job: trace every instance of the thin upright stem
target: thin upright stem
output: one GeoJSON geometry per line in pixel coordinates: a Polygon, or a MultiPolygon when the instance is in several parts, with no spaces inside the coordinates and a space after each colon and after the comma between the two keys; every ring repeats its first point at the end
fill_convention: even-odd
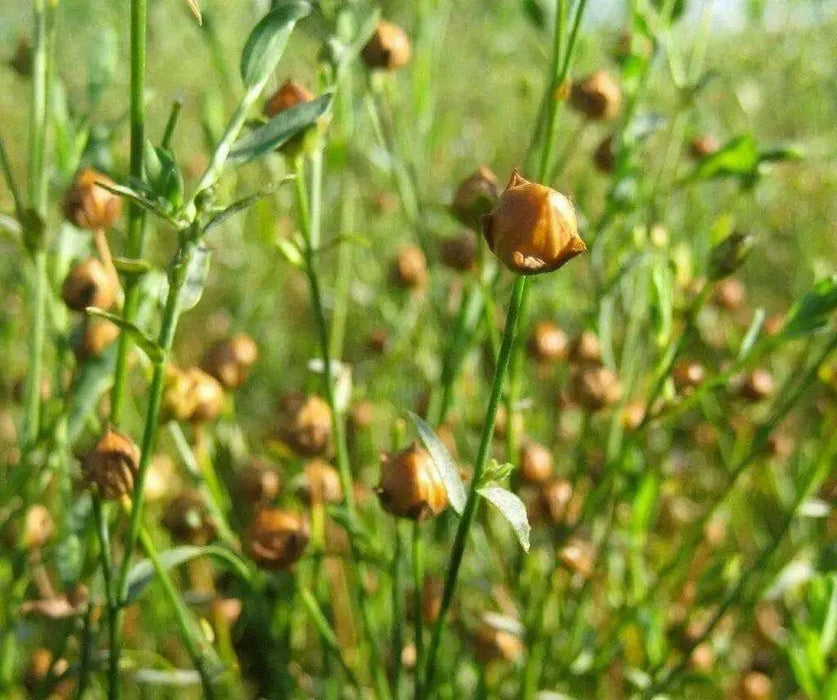
{"type": "Polygon", "coordinates": [[[104,583],[108,631],[108,643],[109,647],[108,662],[108,699],[115,700],[121,696],[121,687],[119,679],[119,654],[116,650],[119,639],[118,628],[118,603],[113,586],[112,575],[112,563],[109,526],[102,502],[98,495],[93,495],[93,511],[99,545],[99,555],[104,583]]]}
{"type": "Polygon", "coordinates": [[[416,655],[415,670],[415,700],[421,700],[423,696],[424,646],[423,613],[423,599],[424,571],[423,552],[421,536],[421,526],[419,521],[414,521],[412,528],[412,564],[413,586],[413,611],[415,630],[415,647],[416,655]]]}

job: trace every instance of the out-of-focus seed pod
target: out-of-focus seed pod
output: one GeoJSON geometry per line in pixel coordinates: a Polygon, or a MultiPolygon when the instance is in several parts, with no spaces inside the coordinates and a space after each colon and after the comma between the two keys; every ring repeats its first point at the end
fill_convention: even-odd
{"type": "Polygon", "coordinates": [[[441,612],[443,590],[444,586],[442,580],[437,578],[428,576],[424,578],[422,588],[422,614],[425,625],[432,625],[437,621],[441,612]]]}
{"type": "Polygon", "coordinates": [[[550,272],[557,269],[586,250],[586,246],[578,234],[578,221],[572,202],[564,195],[548,187],[525,180],[515,169],[493,212],[483,219],[483,233],[490,249],[505,266],[513,272],[526,275],[550,272]]]}
{"type": "Polygon", "coordinates": [[[473,648],[475,657],[480,663],[485,664],[492,662],[514,662],[522,656],[525,650],[524,644],[518,631],[519,623],[512,619],[507,619],[498,615],[485,615],[476,631],[473,641],[473,648]]]}
{"type": "Polygon", "coordinates": [[[21,77],[26,78],[30,77],[32,72],[32,51],[31,46],[27,37],[21,36],[18,40],[15,51],[9,62],[10,67],[21,77]]]}
{"type": "Polygon", "coordinates": [[[132,493],[140,459],[140,449],[128,436],[109,428],[92,449],[81,458],[82,474],[86,483],[96,488],[103,499],[117,499],[132,493]]]}
{"type": "Polygon", "coordinates": [[[572,484],[565,478],[552,478],[541,485],[539,499],[543,509],[552,524],[557,525],[568,525],[573,518],[573,491],[572,484]]]}
{"type": "Polygon", "coordinates": [[[476,232],[481,230],[483,217],[489,215],[496,206],[500,195],[500,190],[495,174],[487,167],[481,166],[478,170],[463,181],[456,190],[451,207],[451,211],[457,219],[476,232]]]}
{"type": "Polygon", "coordinates": [[[534,442],[529,442],[520,447],[519,458],[519,475],[523,483],[537,484],[545,482],[552,476],[553,460],[551,451],[544,445],[534,442]]]}
{"type": "Polygon", "coordinates": [[[599,339],[593,332],[585,330],[574,339],[569,348],[569,358],[572,363],[578,365],[597,365],[601,364],[602,358],[601,347],[599,339]]]}
{"type": "Polygon", "coordinates": [[[785,325],[785,316],[782,314],[773,314],[766,319],[763,326],[765,334],[772,337],[778,335],[785,325]]]}
{"type": "Polygon", "coordinates": [[[775,391],[775,382],[773,376],[768,370],[762,368],[758,368],[745,375],[739,391],[742,398],[752,402],[757,402],[765,400],[771,397],[775,391]]]}
{"type": "Polygon", "coordinates": [[[167,369],[161,413],[162,421],[175,420],[180,422],[203,423],[215,421],[223,408],[224,398],[223,386],[212,376],[195,366],[184,371],[172,366],[167,369]]]}
{"type": "Polygon", "coordinates": [[[237,471],[235,475],[236,490],[244,502],[251,506],[272,502],[278,496],[281,489],[282,481],[281,474],[267,463],[260,460],[254,460],[237,471]]]}
{"type": "Polygon", "coordinates": [[[689,667],[694,671],[698,673],[709,673],[713,669],[714,663],[714,652],[711,645],[707,642],[703,642],[694,648],[689,658],[689,667]]]}
{"type": "MultiPolygon", "coordinates": [[[[29,693],[31,697],[36,697],[38,690],[48,674],[52,671],[55,677],[60,677],[68,670],[69,664],[66,659],[60,658],[53,662],[53,655],[51,651],[40,646],[32,651],[23,681],[24,686],[29,693]]],[[[49,698],[60,700],[71,697],[72,682],[67,678],[51,688],[49,698]]]]}
{"type": "Polygon", "coordinates": [[[781,615],[774,604],[763,602],[756,606],[754,618],[756,630],[761,641],[766,644],[775,644],[782,636],[784,632],[781,615]]]}
{"type": "Polygon", "coordinates": [[[425,256],[421,249],[415,246],[403,246],[398,251],[392,265],[392,279],[398,286],[408,289],[416,289],[424,286],[427,280],[428,275],[425,256]]]}
{"type": "Polygon", "coordinates": [[[730,277],[719,281],[716,285],[713,292],[713,302],[720,308],[727,311],[737,311],[743,307],[746,299],[746,290],[743,284],[739,279],[730,277]]]}
{"type": "Polygon", "coordinates": [[[613,136],[608,136],[600,143],[594,152],[593,158],[595,166],[601,173],[608,174],[613,172],[615,165],[616,159],[613,147],[613,136]]]}
{"type": "Polygon", "coordinates": [[[210,514],[200,493],[193,491],[184,491],[177,495],[167,504],[163,514],[162,524],[170,533],[174,540],[194,545],[205,545],[215,537],[217,528],[213,518],[210,514]]]}
{"type": "Polygon", "coordinates": [[[367,342],[370,349],[376,353],[381,354],[386,350],[389,338],[386,330],[382,328],[376,328],[371,331],[367,342]]]}
{"type": "Polygon", "coordinates": [[[590,543],[577,538],[573,538],[558,551],[558,557],[562,564],[572,572],[588,579],[593,574],[594,552],[590,543]]]}
{"type": "Polygon", "coordinates": [[[708,275],[711,280],[720,280],[733,274],[743,265],[753,246],[754,240],[751,235],[740,232],[734,232],[715,246],[710,253],[708,265],[708,275]]]}
{"type": "Polygon", "coordinates": [[[211,608],[214,616],[223,620],[227,625],[232,626],[237,622],[241,615],[243,608],[243,604],[241,600],[237,598],[226,598],[220,597],[213,600],[211,604],[211,608]]]}
{"type": "Polygon", "coordinates": [[[172,460],[168,455],[162,454],[152,456],[145,479],[143,490],[146,501],[151,502],[159,501],[168,496],[175,488],[179,487],[180,481],[172,460]]]}
{"type": "Polygon", "coordinates": [[[527,344],[530,356],[540,363],[553,363],[567,358],[568,352],[568,339],[564,332],[553,322],[544,320],[537,322],[533,328],[527,344]]]}
{"type": "Polygon", "coordinates": [[[693,138],[690,143],[690,153],[693,158],[700,159],[705,157],[714,153],[720,148],[720,144],[717,138],[711,134],[703,134],[693,138]]]}
{"type": "Polygon", "coordinates": [[[401,661],[402,665],[406,670],[411,671],[415,668],[417,657],[417,653],[415,645],[413,643],[409,643],[403,646],[401,653],[401,661]]]}
{"type": "Polygon", "coordinates": [[[602,366],[582,367],[574,372],[571,382],[571,390],[573,398],[580,406],[589,411],[597,411],[610,406],[619,401],[622,395],[622,385],[616,373],[608,367],[602,366]]]}
{"type": "Polygon", "coordinates": [[[225,389],[235,389],[242,385],[246,380],[252,365],[256,362],[258,355],[258,348],[254,340],[249,335],[241,333],[217,344],[205,355],[201,365],[202,369],[215,378],[225,389]]]}
{"type": "Polygon", "coordinates": [[[755,671],[751,671],[743,676],[739,685],[739,693],[742,700],[770,700],[773,696],[772,680],[766,674],[755,671]]]}
{"type": "Polygon", "coordinates": [[[245,547],[248,554],[260,567],[271,570],[283,570],[294,564],[302,555],[309,540],[309,529],[305,520],[296,513],[275,508],[264,507],[258,510],[246,531],[245,540],[245,547]]]}
{"type": "Polygon", "coordinates": [[[307,505],[320,504],[334,504],[342,502],[342,489],[339,474],[333,466],[324,460],[316,458],[311,460],[305,465],[303,479],[299,489],[299,496],[307,505]]]}
{"type": "Polygon", "coordinates": [[[375,406],[371,401],[365,400],[361,400],[351,404],[348,414],[349,424],[353,430],[367,430],[373,425],[375,418],[375,406]]]}
{"type": "Polygon", "coordinates": [[[411,57],[411,48],[410,41],[406,34],[399,26],[384,20],[380,20],[377,25],[373,34],[362,50],[362,59],[369,68],[385,70],[396,70],[406,65],[411,57]]]}
{"type": "Polygon", "coordinates": [[[573,84],[570,101],[573,108],[591,120],[612,120],[618,115],[621,105],[621,89],[617,81],[606,71],[601,69],[595,71],[583,79],[573,84]]]}
{"type": "Polygon", "coordinates": [[[422,520],[439,515],[448,505],[447,493],[436,467],[427,451],[413,444],[401,451],[382,455],[381,479],[376,491],[383,507],[395,516],[417,520],[422,520]]]}
{"type": "Polygon", "coordinates": [[[642,401],[631,401],[625,405],[622,414],[622,424],[625,429],[630,431],[635,430],[640,426],[645,418],[645,403],[642,401]]]}
{"type": "Polygon", "coordinates": [[[678,392],[686,394],[690,392],[702,384],[705,379],[705,369],[701,364],[690,360],[681,360],[676,363],[673,369],[672,374],[675,386],[678,392]]]}
{"type": "Polygon", "coordinates": [[[280,439],[300,455],[310,457],[322,455],[330,450],[332,437],[331,413],[328,404],[318,396],[307,396],[300,392],[292,392],[283,396],[280,402],[279,423],[278,430],[280,439]]]}
{"type": "Polygon", "coordinates": [[[439,256],[442,263],[449,268],[461,272],[468,272],[475,269],[477,260],[477,240],[475,234],[468,229],[454,236],[446,238],[439,244],[439,256]]]}
{"type": "MultiPolygon", "coordinates": [[[[282,112],[299,104],[312,101],[316,96],[303,86],[288,78],[268,100],[264,108],[264,114],[269,118],[273,117],[282,112]]],[[[295,136],[280,147],[280,151],[293,159],[305,150],[308,134],[317,132],[317,127],[312,127],[295,136]]]]}
{"type": "MultiPolygon", "coordinates": [[[[504,406],[499,406],[495,423],[494,438],[500,440],[505,439],[508,433],[509,425],[508,416],[504,406]]],[[[523,416],[518,412],[513,413],[513,422],[515,429],[519,432],[523,427],[523,416]]]]}
{"type": "Polygon", "coordinates": [[[94,316],[88,316],[83,322],[80,333],[74,345],[74,351],[78,361],[83,361],[91,357],[99,357],[118,337],[120,332],[119,327],[106,319],[94,316]]]}
{"type": "Polygon", "coordinates": [[[76,174],[74,181],[65,194],[63,205],[65,217],[76,227],[88,230],[103,230],[112,227],[121,214],[122,208],[122,199],[97,183],[114,184],[110,178],[90,168],[84,168],[76,174]]]}
{"type": "Polygon", "coordinates": [[[89,258],[73,266],[62,284],[62,299],[71,310],[82,311],[91,306],[107,310],[115,304],[118,284],[113,275],[102,262],[95,258],[89,258]]]}
{"type": "Polygon", "coordinates": [[[774,432],[767,438],[766,451],[770,456],[782,459],[786,459],[792,454],[794,447],[794,439],[789,435],[782,432],[774,432]]]}
{"type": "Polygon", "coordinates": [[[47,508],[40,504],[34,504],[28,508],[24,517],[22,528],[22,535],[19,542],[25,550],[39,549],[46,545],[46,544],[55,532],[54,523],[47,508]]]}
{"type": "Polygon", "coordinates": [[[652,40],[646,36],[640,33],[634,33],[628,28],[623,28],[619,33],[614,44],[612,51],[613,57],[617,62],[622,63],[632,56],[639,56],[645,58],[650,57],[653,51],[654,46],[652,40]]]}

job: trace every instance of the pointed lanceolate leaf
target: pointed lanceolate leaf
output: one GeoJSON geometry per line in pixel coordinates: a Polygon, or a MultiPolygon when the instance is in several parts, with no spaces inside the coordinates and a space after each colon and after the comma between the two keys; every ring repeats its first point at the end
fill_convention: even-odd
{"type": "Polygon", "coordinates": [[[284,52],[289,37],[297,21],[307,15],[311,8],[309,3],[301,0],[282,0],[254,28],[243,49],[240,68],[242,78],[247,89],[251,89],[264,83],[270,75],[284,52]]]}
{"type": "Polygon", "coordinates": [[[228,161],[232,164],[242,164],[275,150],[294,137],[317,122],[330,107],[332,100],[332,93],[327,93],[311,101],[301,103],[279,113],[268,122],[238,140],[233,146],[228,161]]]}
{"type": "Polygon", "coordinates": [[[467,495],[457,467],[449,452],[430,426],[421,418],[411,411],[407,411],[408,416],[415,426],[423,444],[429,453],[438,471],[443,482],[450,502],[454,510],[461,515],[465,506],[467,495]]]}
{"type": "Polygon", "coordinates": [[[88,314],[106,319],[130,335],[135,344],[146,354],[153,363],[158,364],[162,362],[164,358],[164,353],[161,347],[136,325],[126,320],[120,316],[95,307],[89,307],[85,310],[88,314]]]}
{"type": "Polygon", "coordinates": [[[782,331],[782,335],[787,338],[796,338],[820,329],[828,323],[829,317],[837,308],[837,273],[816,283],[791,309],[782,331]]]}
{"type": "Polygon", "coordinates": [[[531,530],[525,506],[519,497],[501,486],[490,485],[479,488],[478,493],[496,507],[512,527],[523,550],[528,553],[530,546],[530,534],[531,530]]]}
{"type": "Polygon", "coordinates": [[[180,293],[180,303],[181,311],[186,311],[196,306],[202,295],[208,276],[211,256],[208,248],[201,244],[193,254],[187,273],[186,280],[180,293]]]}
{"type": "Polygon", "coordinates": [[[734,138],[717,151],[704,157],[697,165],[692,175],[693,180],[710,180],[716,178],[734,176],[745,176],[755,174],[759,164],[759,153],[756,141],[750,134],[734,138]]]}

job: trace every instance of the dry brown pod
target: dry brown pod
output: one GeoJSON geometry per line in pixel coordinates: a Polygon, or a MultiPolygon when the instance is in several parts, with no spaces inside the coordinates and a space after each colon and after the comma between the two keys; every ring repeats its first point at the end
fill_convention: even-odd
{"type": "Polygon", "coordinates": [[[672,375],[675,387],[679,393],[687,393],[693,390],[702,384],[705,379],[705,370],[702,364],[689,360],[681,360],[675,364],[672,371],[672,375]]]}
{"type": "Polygon", "coordinates": [[[55,532],[54,524],[48,509],[44,505],[38,504],[34,504],[29,507],[25,514],[22,527],[22,534],[20,538],[20,543],[23,548],[27,550],[43,548],[55,532]]]}
{"type": "Polygon", "coordinates": [[[395,70],[401,68],[407,64],[411,57],[411,48],[410,41],[405,32],[398,25],[381,19],[377,25],[372,35],[362,50],[362,59],[369,68],[385,70],[395,70]]]}
{"type": "Polygon", "coordinates": [[[569,521],[574,520],[573,505],[573,488],[571,482],[564,478],[552,478],[540,485],[539,499],[542,510],[553,525],[564,525],[573,524],[569,521]]]}
{"type": "Polygon", "coordinates": [[[442,240],[439,245],[439,256],[442,263],[448,268],[461,272],[468,272],[475,269],[477,261],[477,239],[473,231],[465,230],[460,233],[442,240]]]}
{"type": "Polygon", "coordinates": [[[562,564],[572,572],[588,579],[593,574],[594,556],[594,552],[591,544],[578,538],[573,538],[558,551],[558,557],[562,564]]]}
{"type": "Polygon", "coordinates": [[[111,271],[97,258],[91,257],[73,266],[64,280],[62,286],[62,298],[67,307],[75,311],[83,311],[88,307],[95,307],[105,310],[110,309],[115,303],[118,290],[118,282],[114,277],[111,271]]]}
{"type": "Polygon", "coordinates": [[[88,316],[84,320],[74,346],[75,355],[80,362],[89,358],[100,356],[119,336],[120,328],[107,319],[96,316],[88,316]]]}
{"type": "Polygon", "coordinates": [[[732,277],[728,277],[718,281],[713,292],[713,302],[720,308],[727,311],[737,311],[743,307],[746,299],[746,290],[743,283],[738,278],[732,277]]]}
{"type": "Polygon", "coordinates": [[[576,337],[572,342],[569,349],[569,358],[572,363],[579,365],[597,365],[601,363],[602,359],[601,344],[596,334],[591,331],[585,330],[576,337]]]}
{"type": "Polygon", "coordinates": [[[615,165],[616,159],[613,147],[613,136],[608,136],[600,143],[594,152],[593,160],[596,168],[602,173],[607,174],[613,172],[615,165]]]}
{"type": "Polygon", "coordinates": [[[427,451],[413,444],[401,451],[382,455],[382,462],[380,482],[376,490],[382,505],[386,510],[396,516],[416,520],[423,520],[438,515],[447,507],[448,501],[446,490],[436,467],[427,451]]]}
{"type": "Polygon", "coordinates": [[[481,621],[475,633],[473,641],[473,649],[475,657],[480,663],[485,664],[492,662],[513,662],[519,659],[526,649],[520,634],[520,626],[517,621],[500,615],[486,614],[481,621]]]}
{"type": "MultiPolygon", "coordinates": [[[[315,95],[302,85],[288,78],[267,101],[263,110],[265,115],[269,118],[273,117],[280,113],[297,105],[314,100],[315,95]]],[[[279,148],[281,152],[292,158],[297,156],[304,150],[308,133],[316,132],[316,128],[310,130],[308,129],[290,139],[279,148]]]]}
{"type": "Polygon", "coordinates": [[[244,542],[247,553],[260,567],[271,570],[280,570],[288,568],[302,556],[309,540],[309,530],[306,521],[296,513],[275,508],[266,507],[258,509],[247,529],[244,542]]]}
{"type": "Polygon", "coordinates": [[[772,374],[768,370],[761,368],[757,368],[745,375],[739,390],[741,397],[750,402],[757,402],[765,400],[771,397],[775,391],[775,381],[772,374]]]}
{"type": "Polygon", "coordinates": [[[169,532],[174,540],[189,544],[202,546],[214,539],[217,531],[216,523],[210,514],[203,498],[199,492],[188,490],[178,494],[167,504],[163,514],[162,523],[169,532]]]}
{"type": "Polygon", "coordinates": [[[165,421],[171,420],[200,424],[214,421],[220,414],[223,408],[225,398],[223,388],[215,378],[197,367],[181,370],[173,366],[168,366],[166,376],[160,417],[165,421]]]}
{"type": "Polygon", "coordinates": [[[320,456],[330,451],[332,436],[331,412],[327,403],[320,397],[313,395],[306,395],[300,392],[290,392],[280,399],[279,421],[278,430],[280,439],[300,455],[309,457],[320,456]]]}
{"type": "Polygon", "coordinates": [[[641,425],[645,418],[645,402],[638,400],[627,402],[622,413],[622,425],[627,430],[635,430],[641,425]]]}
{"type": "Polygon", "coordinates": [[[112,227],[121,214],[122,208],[121,198],[101,185],[114,185],[113,181],[105,175],[90,168],[84,168],[77,173],[72,184],[65,194],[63,205],[65,217],[76,227],[88,230],[103,230],[112,227]]]}
{"type": "Polygon", "coordinates": [[[370,400],[358,400],[349,407],[348,420],[350,425],[353,430],[367,430],[373,425],[375,418],[375,406],[370,400]]]}
{"type": "Polygon", "coordinates": [[[738,690],[740,695],[741,700],[770,700],[773,696],[773,685],[771,680],[766,674],[756,671],[751,671],[743,676],[740,682],[738,690]]]}
{"type": "Polygon", "coordinates": [[[250,462],[236,472],[235,477],[236,490],[240,496],[248,505],[253,506],[273,501],[279,495],[282,484],[282,475],[267,463],[258,459],[250,462]]]}
{"type": "Polygon", "coordinates": [[[342,501],[342,489],[339,474],[333,466],[324,460],[315,458],[306,463],[301,484],[298,491],[300,497],[306,505],[321,504],[336,504],[342,501]]]}
{"type": "Polygon", "coordinates": [[[140,449],[128,436],[109,427],[93,448],[82,456],[81,461],[83,478],[87,484],[95,487],[103,499],[117,499],[130,494],[133,490],[140,459],[140,449]]]}
{"type": "Polygon", "coordinates": [[[519,453],[519,473],[522,483],[537,484],[545,482],[552,476],[553,466],[552,452],[545,446],[539,443],[530,441],[521,446],[519,453]]]}
{"type": "Polygon", "coordinates": [[[690,153],[694,159],[699,159],[715,153],[720,148],[720,144],[717,138],[711,134],[702,134],[693,138],[690,142],[690,153]]]}
{"type": "Polygon", "coordinates": [[[406,289],[415,289],[423,287],[427,281],[428,276],[426,260],[423,251],[416,246],[402,246],[398,251],[392,265],[392,280],[399,286],[406,289]]]}
{"type": "Polygon", "coordinates": [[[586,246],[578,233],[578,221],[572,202],[564,195],[548,187],[528,181],[515,169],[493,212],[483,219],[483,232],[490,249],[507,268],[516,273],[529,275],[549,272],[557,269],[586,250],[586,246]]]}
{"type": "Polygon", "coordinates": [[[558,325],[548,320],[542,320],[535,324],[529,337],[527,345],[530,356],[537,361],[544,364],[556,362],[567,358],[568,353],[568,340],[566,335],[558,325]]]}
{"type": "Polygon", "coordinates": [[[590,120],[612,120],[618,115],[621,105],[621,89],[617,81],[606,71],[601,69],[595,71],[573,85],[570,99],[572,107],[590,120]]]}
{"type": "Polygon", "coordinates": [[[451,206],[452,213],[459,221],[475,231],[481,231],[483,217],[489,215],[496,206],[500,195],[500,189],[495,175],[487,166],[480,166],[478,170],[461,182],[456,191],[451,206]]]}
{"type": "Polygon", "coordinates": [[[707,642],[703,642],[695,647],[689,657],[689,668],[697,673],[708,673],[712,671],[714,664],[714,652],[711,644],[707,642]]]}
{"type": "Polygon", "coordinates": [[[247,379],[250,369],[258,357],[258,348],[252,337],[241,332],[213,346],[203,359],[201,365],[202,369],[217,380],[225,389],[235,389],[242,385],[247,379]]]}
{"type": "Polygon", "coordinates": [[[571,392],[574,400],[587,411],[597,411],[608,407],[618,402],[622,395],[622,386],[618,376],[613,370],[604,366],[581,367],[574,372],[571,382],[571,392]]]}

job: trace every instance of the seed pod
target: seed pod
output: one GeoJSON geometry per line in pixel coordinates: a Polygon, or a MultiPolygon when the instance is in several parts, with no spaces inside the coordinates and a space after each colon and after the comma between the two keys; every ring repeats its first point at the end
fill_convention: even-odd
{"type": "Polygon", "coordinates": [[[244,466],[236,472],[235,477],[236,490],[244,502],[251,506],[273,501],[280,493],[282,482],[281,474],[264,461],[256,459],[244,466]]]}
{"type": "Polygon", "coordinates": [[[703,383],[705,376],[705,370],[703,366],[696,362],[688,360],[681,360],[675,364],[672,374],[675,386],[678,392],[682,394],[689,393],[703,383]]]}
{"type": "Polygon", "coordinates": [[[399,286],[406,289],[415,289],[424,286],[428,276],[425,257],[421,249],[415,246],[403,246],[399,250],[392,266],[392,279],[399,286]]]}
{"type": "Polygon", "coordinates": [[[560,193],[545,186],[527,181],[515,169],[494,211],[483,219],[483,232],[490,249],[507,268],[518,274],[538,274],[555,270],[586,250],[586,246],[578,234],[578,223],[574,208],[570,200],[560,193]]]}
{"type": "Polygon", "coordinates": [[[339,475],[336,469],[327,462],[321,459],[316,458],[309,461],[305,466],[303,480],[298,492],[301,499],[309,506],[316,504],[334,504],[342,502],[342,489],[339,475]]]}
{"type": "Polygon", "coordinates": [[[500,191],[495,174],[488,168],[481,165],[478,170],[463,181],[456,190],[451,207],[451,211],[456,218],[474,231],[480,231],[482,226],[482,219],[491,213],[497,204],[500,195],[500,191]]]}
{"type": "Polygon", "coordinates": [[[584,578],[588,578],[593,574],[594,554],[591,544],[587,542],[574,537],[564,546],[558,551],[558,558],[564,566],[574,573],[578,574],[584,578]]]}
{"type": "Polygon", "coordinates": [[[274,508],[264,507],[257,511],[245,534],[245,547],[248,554],[260,567],[271,570],[279,570],[286,569],[301,557],[307,545],[309,538],[308,525],[301,516],[291,512],[274,508]]]}
{"type": "Polygon", "coordinates": [[[742,398],[752,402],[758,402],[769,398],[775,393],[775,382],[772,374],[767,370],[759,368],[752,371],[745,376],[739,391],[742,398]]]}
{"type": "MultiPolygon", "coordinates": [[[[303,86],[288,78],[268,100],[264,108],[264,115],[271,118],[284,111],[299,104],[312,101],[316,96],[303,86]]],[[[305,149],[308,133],[316,133],[316,127],[312,127],[295,136],[282,145],[278,150],[292,158],[298,156],[305,149]]]]}
{"type": "Polygon", "coordinates": [[[96,258],[91,257],[75,265],[69,272],[62,285],[62,298],[69,309],[76,311],[83,311],[88,307],[96,307],[106,310],[112,307],[115,303],[118,283],[105,265],[96,258]]]}
{"type": "Polygon", "coordinates": [[[600,341],[597,336],[591,331],[583,331],[580,335],[575,338],[570,347],[569,352],[569,358],[572,363],[578,365],[600,365],[602,358],[600,341]]]}
{"type": "Polygon", "coordinates": [[[291,392],[283,397],[280,402],[279,427],[279,438],[300,455],[312,457],[322,455],[330,450],[332,435],[331,413],[328,404],[318,396],[307,396],[300,392],[291,392]]]}
{"type": "Polygon", "coordinates": [[[87,316],[83,322],[80,333],[74,345],[74,351],[78,361],[81,362],[91,357],[99,357],[118,337],[120,332],[119,327],[106,319],[94,316],[87,316]]]}
{"type": "Polygon", "coordinates": [[[720,148],[720,144],[718,140],[714,135],[708,134],[703,134],[693,138],[690,143],[690,153],[693,158],[700,159],[705,157],[714,153],[720,148]]]}
{"type": "Polygon", "coordinates": [[[438,515],[447,507],[448,501],[444,485],[428,452],[414,444],[401,451],[383,455],[380,484],[376,490],[382,505],[386,510],[396,516],[416,520],[423,520],[438,515]]]}
{"type": "Polygon", "coordinates": [[[528,345],[529,355],[537,361],[544,364],[557,362],[566,358],[568,353],[568,340],[563,331],[553,322],[544,320],[536,323],[529,338],[528,345]]]}
{"type": "Polygon", "coordinates": [[[497,615],[485,615],[476,631],[473,641],[473,648],[476,659],[483,664],[497,661],[502,662],[513,662],[520,658],[526,649],[520,635],[517,631],[519,624],[515,620],[497,615]]]}
{"type": "Polygon", "coordinates": [[[746,299],[746,290],[743,284],[739,279],[730,277],[719,281],[716,285],[713,294],[714,303],[720,308],[726,311],[737,311],[743,307],[746,299]]]}
{"type": "Polygon", "coordinates": [[[369,429],[373,424],[375,417],[375,408],[373,402],[366,400],[361,400],[354,403],[350,406],[348,418],[351,428],[356,431],[369,429]]]}
{"type": "Polygon", "coordinates": [[[539,496],[540,506],[553,525],[557,526],[568,525],[573,518],[573,488],[571,483],[563,478],[551,478],[541,485],[539,496]]]}
{"type": "Polygon", "coordinates": [[[469,229],[455,236],[444,239],[439,245],[439,254],[441,262],[448,268],[461,272],[470,272],[476,267],[477,257],[477,240],[475,234],[469,229]]]}
{"type": "Polygon", "coordinates": [[[21,78],[27,78],[31,76],[32,72],[32,49],[27,37],[21,36],[18,40],[14,54],[9,61],[10,66],[21,78]]]}
{"type": "Polygon", "coordinates": [[[389,340],[387,331],[382,328],[375,328],[370,333],[367,342],[369,349],[378,354],[382,354],[386,349],[389,340]]]}
{"type": "Polygon", "coordinates": [[[211,516],[200,493],[193,491],[184,491],[174,497],[166,506],[161,523],[170,533],[174,540],[194,545],[204,546],[215,537],[217,529],[214,520],[211,516]]]}
{"type": "Polygon", "coordinates": [[[40,504],[36,504],[29,507],[25,514],[22,529],[22,535],[20,538],[20,543],[25,550],[39,549],[45,546],[54,533],[55,530],[53,521],[47,508],[40,504]]]}
{"type": "Polygon", "coordinates": [[[604,70],[597,70],[581,80],[573,84],[570,100],[573,108],[591,120],[612,120],[618,115],[621,104],[621,90],[616,80],[604,70]]]}
{"type": "Polygon", "coordinates": [[[612,136],[608,136],[603,140],[595,150],[593,159],[595,166],[601,173],[608,174],[613,172],[615,165],[616,159],[613,147],[613,140],[612,136]]]}
{"type": "MultiPolygon", "coordinates": [[[[33,650],[29,659],[29,663],[22,683],[29,693],[29,697],[36,697],[39,689],[51,671],[57,679],[69,669],[69,663],[63,657],[53,661],[53,654],[48,648],[40,647],[33,650]]],[[[69,698],[71,688],[66,679],[50,689],[50,698],[69,698]]]]}
{"type": "Polygon", "coordinates": [[[112,500],[130,494],[133,490],[140,459],[140,449],[128,436],[109,428],[92,449],[81,458],[82,473],[86,483],[97,488],[100,496],[105,499],[112,500]]]}
{"type": "Polygon", "coordinates": [[[583,367],[576,370],[572,377],[571,388],[572,395],[575,401],[588,411],[597,411],[605,408],[619,401],[622,395],[621,383],[615,372],[609,368],[602,366],[596,367],[583,367]]]}
{"type": "Polygon", "coordinates": [[[739,693],[742,700],[770,700],[773,696],[771,679],[765,674],[757,671],[751,671],[741,679],[739,687],[739,693]]]}
{"type": "Polygon", "coordinates": [[[361,53],[363,60],[369,68],[391,71],[401,68],[407,64],[411,57],[411,51],[410,40],[400,27],[390,22],[382,20],[377,25],[374,32],[361,53]]]}
{"type": "Polygon", "coordinates": [[[246,380],[251,367],[255,362],[258,356],[258,348],[254,340],[248,334],[238,334],[217,344],[205,355],[201,365],[202,369],[216,379],[225,389],[235,389],[242,385],[246,380]]]}
{"type": "Polygon", "coordinates": [[[642,423],[645,418],[645,404],[641,401],[631,401],[624,406],[622,417],[622,424],[625,429],[631,431],[636,430],[642,423]]]}
{"type": "Polygon", "coordinates": [[[713,669],[714,663],[714,652],[711,645],[707,642],[703,642],[694,648],[689,658],[689,667],[697,673],[709,673],[713,669]]]}
{"type": "Polygon", "coordinates": [[[443,590],[444,586],[442,580],[434,577],[426,576],[423,581],[422,588],[422,615],[425,625],[432,625],[437,621],[441,613],[443,590]]]}
{"type": "Polygon", "coordinates": [[[113,181],[106,176],[90,168],[85,168],[78,172],[71,187],[66,192],[63,203],[65,217],[76,227],[88,230],[102,230],[112,227],[121,214],[122,206],[122,199],[97,183],[112,185],[113,181]]]}
{"type": "Polygon", "coordinates": [[[519,458],[519,472],[522,483],[537,484],[542,483],[549,479],[552,474],[553,466],[553,460],[551,451],[543,445],[535,442],[529,442],[520,447],[519,458]]]}
{"type": "Polygon", "coordinates": [[[196,366],[184,371],[172,366],[167,369],[161,412],[162,421],[174,420],[179,422],[204,423],[214,421],[222,410],[225,398],[222,385],[213,377],[196,366]]]}

